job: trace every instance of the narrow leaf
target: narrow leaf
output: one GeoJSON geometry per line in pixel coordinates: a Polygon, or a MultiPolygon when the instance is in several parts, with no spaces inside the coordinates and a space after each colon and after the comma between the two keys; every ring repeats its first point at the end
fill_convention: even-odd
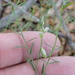
{"type": "Polygon", "coordinates": [[[30,50],[30,55],[32,52],[33,47],[34,45],[34,41],[31,46],[29,52],[30,50]]]}
{"type": "Polygon", "coordinates": [[[70,5],[75,2],[75,1],[71,1],[73,2],[68,3],[61,8],[64,9],[70,5]]]}
{"type": "Polygon", "coordinates": [[[36,36],[35,38],[33,38],[27,41],[28,42],[29,42],[37,38],[36,36]]]}
{"type": "Polygon", "coordinates": [[[13,49],[21,47],[25,48],[27,47],[21,46],[16,46],[18,47],[14,47],[13,49]]]}
{"type": "Polygon", "coordinates": [[[43,64],[41,74],[45,73],[44,72],[44,62],[43,64]]]}
{"type": "Polygon", "coordinates": [[[29,62],[33,68],[35,72],[35,68],[32,62],[29,62]]]}

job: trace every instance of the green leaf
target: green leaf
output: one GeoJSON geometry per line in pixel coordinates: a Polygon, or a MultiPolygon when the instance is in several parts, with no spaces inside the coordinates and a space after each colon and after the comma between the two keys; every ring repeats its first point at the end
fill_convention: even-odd
{"type": "Polygon", "coordinates": [[[31,62],[29,62],[33,68],[35,72],[35,65],[31,62]]]}
{"type": "Polygon", "coordinates": [[[41,74],[42,75],[46,75],[45,71],[45,67],[43,62],[43,64],[41,74]]]}
{"type": "Polygon", "coordinates": [[[75,1],[71,1],[73,2],[68,3],[61,8],[64,9],[70,5],[75,2],[75,1]]]}
{"type": "Polygon", "coordinates": [[[43,62],[43,64],[41,74],[45,73],[44,72],[44,67],[45,69],[44,64],[43,62]]]}
{"type": "Polygon", "coordinates": [[[25,58],[27,61],[27,63],[31,62],[32,59],[30,59],[26,57],[25,58]]]}
{"type": "Polygon", "coordinates": [[[34,41],[31,46],[29,51],[31,55],[32,52],[32,49],[34,45],[34,41]]]}
{"type": "Polygon", "coordinates": [[[27,41],[28,42],[29,42],[37,38],[36,36],[35,38],[33,38],[27,41]]]}
{"type": "Polygon", "coordinates": [[[18,47],[14,47],[13,49],[21,47],[25,48],[27,47],[21,46],[16,46],[18,47]]]}
{"type": "Polygon", "coordinates": [[[44,42],[48,47],[52,48],[53,47],[44,42]]]}
{"type": "Polygon", "coordinates": [[[50,64],[61,62],[54,59],[50,58],[55,62],[47,63],[50,64]]]}

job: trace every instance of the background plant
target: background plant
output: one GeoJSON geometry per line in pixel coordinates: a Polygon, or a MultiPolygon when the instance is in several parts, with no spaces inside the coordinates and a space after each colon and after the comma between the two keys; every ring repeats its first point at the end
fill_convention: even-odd
{"type": "Polygon", "coordinates": [[[58,61],[55,60],[51,58],[52,53],[55,49],[56,45],[57,37],[59,37],[61,41],[62,46],[62,50],[60,47],[57,47],[61,49],[59,53],[59,55],[65,55],[67,51],[67,55],[71,55],[71,54],[75,55],[73,51],[74,49],[75,51],[75,43],[74,43],[75,41],[74,36],[75,38],[74,32],[75,34],[75,26],[74,28],[75,22],[74,24],[75,20],[75,16],[74,14],[75,8],[74,8],[75,6],[74,5],[75,1],[71,0],[73,1],[65,0],[0,0],[0,29],[1,33],[6,32],[16,32],[21,36],[22,36],[23,39],[26,46],[25,47],[23,46],[19,46],[14,48],[22,47],[26,48],[30,56],[30,59],[25,57],[26,60],[27,58],[27,62],[29,62],[32,66],[36,74],[37,75],[38,75],[37,70],[36,68],[38,64],[38,60],[40,59],[40,55],[41,53],[43,58],[44,57],[49,57],[48,61],[46,63],[44,59],[45,64],[43,64],[42,68],[42,72],[40,72],[44,75],[45,75],[45,69],[48,64],[50,64],[58,62],[58,61]],[[38,56],[38,59],[36,64],[35,66],[33,60],[32,56],[32,52],[34,44],[34,41],[32,44],[30,49],[28,48],[27,43],[37,38],[35,36],[34,38],[29,40],[30,41],[26,41],[26,40],[23,35],[22,31],[40,31],[39,35],[41,40],[40,44],[40,48],[38,56]],[[43,37],[44,33],[45,33],[48,32],[52,33],[56,35],[56,40],[54,46],[52,47],[45,43],[48,46],[52,48],[52,50],[48,56],[46,55],[46,51],[42,48],[43,37]],[[53,60],[54,62],[49,63],[50,60],[53,60]],[[69,45],[71,47],[66,47],[69,45]],[[10,12],[7,12],[8,11],[10,12]]]}

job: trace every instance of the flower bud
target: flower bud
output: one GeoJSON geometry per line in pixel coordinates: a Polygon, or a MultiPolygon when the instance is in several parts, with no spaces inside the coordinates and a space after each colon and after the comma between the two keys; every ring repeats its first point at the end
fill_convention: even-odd
{"type": "Polygon", "coordinates": [[[46,27],[44,30],[44,32],[48,32],[49,28],[50,27],[46,27]]]}
{"type": "Polygon", "coordinates": [[[41,32],[39,34],[41,39],[42,37],[43,39],[43,32],[41,32]]]}
{"type": "Polygon", "coordinates": [[[46,52],[43,47],[42,49],[41,47],[41,50],[42,56],[46,58],[47,57],[46,52]]]}

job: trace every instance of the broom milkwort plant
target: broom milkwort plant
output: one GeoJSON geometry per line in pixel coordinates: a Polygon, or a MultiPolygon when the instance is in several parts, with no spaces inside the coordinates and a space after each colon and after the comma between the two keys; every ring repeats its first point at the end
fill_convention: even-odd
{"type": "MultiPolygon", "coordinates": [[[[60,30],[61,28],[62,24],[61,26],[62,23],[58,25],[58,27],[54,30],[52,31],[51,29],[51,32],[55,34],[56,35],[56,39],[53,47],[49,45],[46,43],[45,44],[50,47],[51,47],[50,53],[51,54],[47,55],[46,50],[42,47],[43,39],[45,33],[50,32],[51,27],[52,26],[48,27],[45,27],[45,21],[47,17],[45,16],[41,17],[40,21],[38,25],[39,25],[39,29],[36,28],[35,27],[32,23],[31,21],[30,21],[25,24],[21,26],[23,27],[19,26],[22,24],[19,22],[19,19],[21,19],[25,17],[26,17],[26,15],[18,18],[17,18],[16,22],[14,24],[17,26],[13,28],[9,26],[9,29],[10,27],[13,31],[14,29],[14,32],[18,31],[20,32],[16,32],[21,36],[22,36],[23,40],[24,40],[25,46],[18,46],[14,48],[22,47],[25,48],[28,52],[30,58],[24,57],[27,61],[27,62],[31,64],[32,67],[35,72],[35,75],[39,75],[37,69],[38,62],[40,58],[40,56],[41,54],[43,58],[46,58],[48,57],[48,60],[46,61],[43,59],[41,60],[44,61],[44,65],[43,63],[42,68],[41,75],[46,75],[45,71],[48,64],[50,64],[55,63],[60,61],[57,61],[52,58],[51,57],[54,50],[58,50],[54,48],[57,47],[56,45],[59,28],[60,30]],[[28,47],[27,43],[37,38],[35,37],[27,41],[26,40],[22,32],[25,28],[25,30],[29,30],[29,28],[31,28],[31,27],[36,29],[33,30],[37,30],[41,32],[39,32],[40,42],[40,49],[38,54],[38,58],[37,59],[36,64],[34,64],[34,60],[33,59],[32,54],[34,43],[34,41],[29,49],[29,47],[28,47]],[[53,60],[53,62],[50,62],[50,60],[53,60]]],[[[15,8],[18,7],[19,9],[18,5],[19,6],[23,5],[23,2],[19,2],[22,0],[18,0],[17,3],[16,7],[13,6],[11,0],[10,3],[7,3],[12,6],[13,10],[12,9],[13,16],[17,17],[15,13],[13,12],[15,12],[15,8]]],[[[73,3],[71,2],[72,3],[68,3],[67,5],[63,5],[63,7],[61,9],[63,10],[64,9],[69,5],[73,3]]],[[[48,3],[49,6],[49,2],[52,0],[48,0],[48,2],[45,3],[47,4],[48,3]]],[[[48,10],[47,8],[45,15],[46,15],[48,10]]],[[[63,4],[67,3],[66,2],[66,0],[65,0],[63,4]]],[[[34,13],[34,9],[32,12],[33,12],[32,15],[34,13]]],[[[51,2],[50,5],[53,5],[51,2]]],[[[60,17],[60,21],[61,23],[61,19],[60,17]]],[[[27,1],[25,0],[24,0],[25,2],[27,1]]],[[[6,29],[8,28],[7,26],[6,29]]],[[[42,1],[44,0],[40,0],[42,1]]],[[[12,18],[11,16],[10,18],[12,18]]]]}
{"type": "Polygon", "coordinates": [[[46,75],[45,70],[47,65],[50,64],[55,63],[60,61],[57,61],[51,58],[52,54],[55,49],[56,45],[57,38],[56,36],[56,40],[53,47],[50,46],[46,44],[48,46],[52,48],[51,53],[50,51],[50,55],[47,56],[45,49],[42,47],[43,37],[44,37],[44,33],[47,33],[49,29],[49,27],[44,28],[45,22],[44,21],[44,17],[43,17],[40,19],[41,21],[39,25],[41,25],[39,34],[40,40],[41,38],[40,44],[40,48],[38,56],[36,63],[37,64],[34,64],[34,60],[33,59],[32,54],[34,43],[34,41],[32,44],[29,50],[29,47],[28,49],[27,43],[37,38],[35,38],[35,37],[27,41],[25,40],[25,36],[24,38],[21,28],[19,34],[21,35],[24,41],[25,45],[26,46],[18,46],[14,48],[22,47],[27,49],[25,50],[27,50],[29,55],[30,55],[30,58],[26,58],[25,56],[25,60],[26,59],[28,63],[30,63],[33,68],[35,72],[35,75],[39,75],[37,69],[38,62],[40,58],[40,54],[41,54],[43,58],[49,57],[48,60],[49,61],[44,61],[46,60],[42,59],[45,63],[44,65],[43,63],[42,70],[41,74],[43,75],[46,75]],[[54,61],[54,62],[49,63],[50,61],[50,59],[54,61]]]}
{"type": "Polygon", "coordinates": [[[27,43],[37,38],[35,38],[35,37],[27,41],[26,40],[22,32],[22,29],[19,29],[21,30],[17,33],[21,36],[22,36],[23,40],[24,40],[25,46],[18,46],[14,48],[22,47],[26,49],[27,50],[30,57],[31,58],[23,57],[28,61],[26,62],[30,63],[33,68],[35,72],[35,75],[39,75],[37,69],[38,62],[40,58],[40,53],[44,59],[45,58],[48,57],[48,61],[44,61],[46,60],[42,59],[45,63],[46,64],[43,64],[41,73],[42,75],[46,75],[45,70],[47,65],[50,64],[55,63],[60,61],[57,61],[51,58],[52,54],[55,49],[56,45],[57,38],[56,36],[56,40],[53,47],[49,46],[51,45],[45,44],[48,46],[52,48],[52,51],[51,49],[50,55],[47,56],[45,49],[42,47],[42,45],[44,34],[48,32],[49,28],[50,27],[46,27],[44,28],[45,23],[44,20],[45,17],[43,17],[40,19],[41,21],[39,25],[41,25],[40,28],[39,36],[41,40],[40,43],[40,48],[38,56],[36,63],[37,64],[34,64],[34,60],[33,59],[32,54],[34,43],[34,41],[32,44],[29,50],[27,43]],[[54,62],[49,63],[50,61],[50,59],[54,61],[54,62]]]}

